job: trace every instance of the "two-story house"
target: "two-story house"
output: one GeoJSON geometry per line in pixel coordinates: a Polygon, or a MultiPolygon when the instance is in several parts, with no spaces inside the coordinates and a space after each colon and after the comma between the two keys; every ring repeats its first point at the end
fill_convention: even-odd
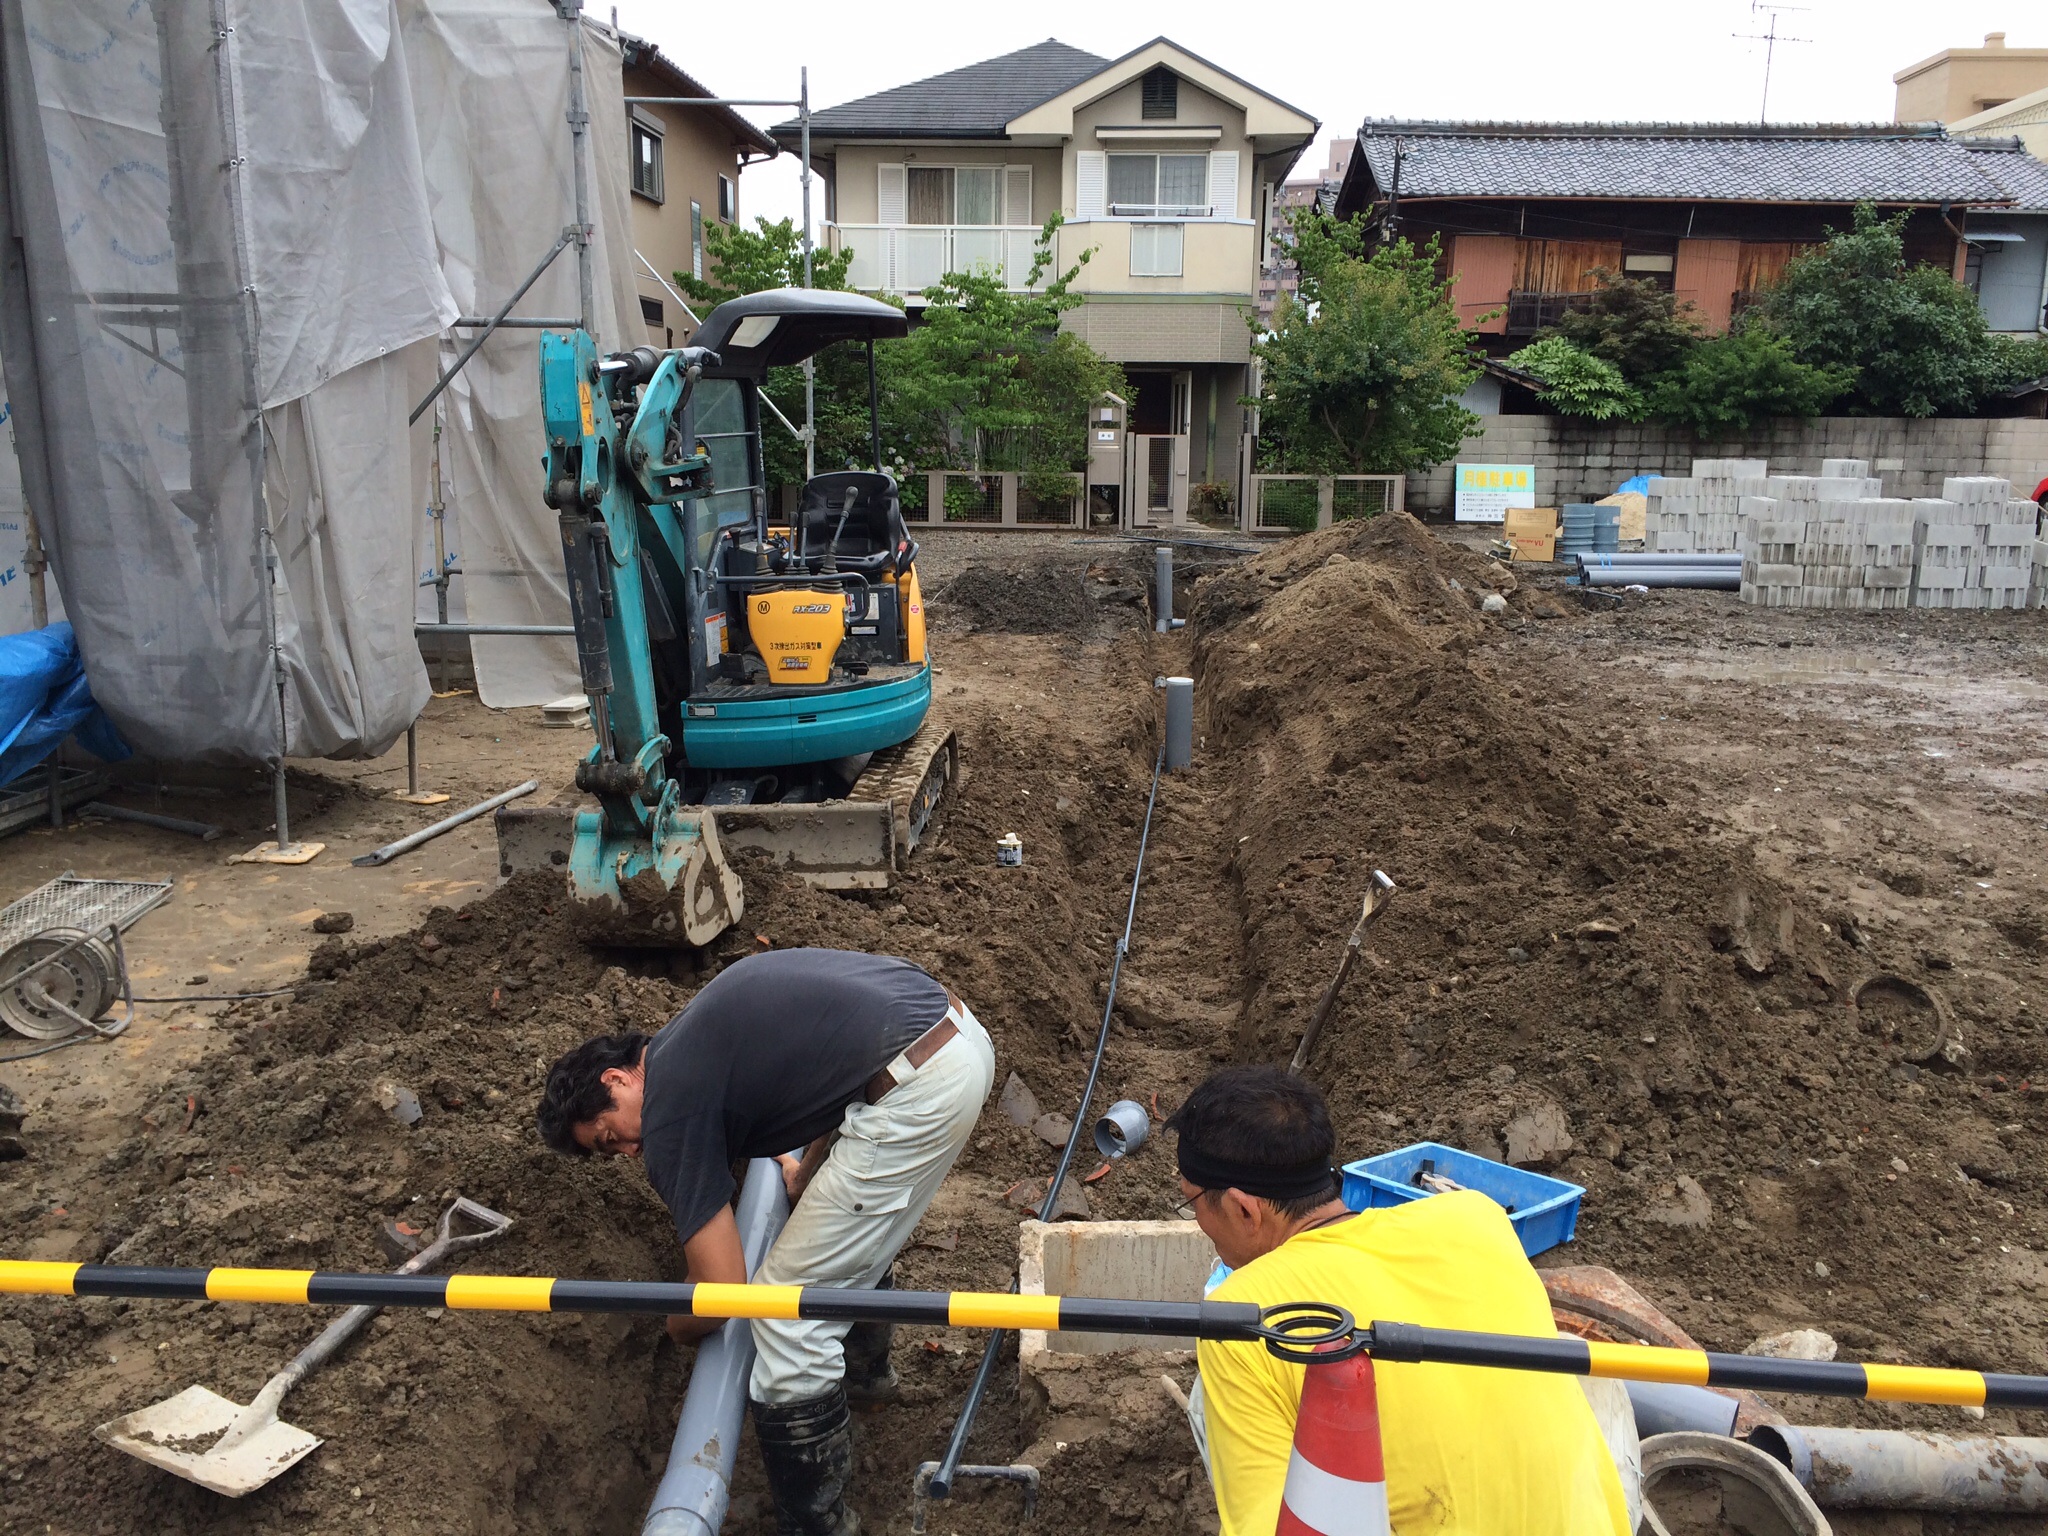
{"type": "Polygon", "coordinates": [[[730,224],[738,218],[738,180],[745,165],[777,154],[776,142],[728,106],[688,106],[652,98],[711,98],[715,95],[644,39],[620,32],[623,86],[627,99],[634,268],[648,341],[655,346],[681,345],[694,328],[672,289],[676,272],[705,277],[706,230],[716,223],[730,224]]]}
{"type": "MultiPolygon", "coordinates": [[[[1135,518],[1185,514],[1191,482],[1236,484],[1253,315],[1275,191],[1318,129],[1315,119],[1162,37],[1112,61],[1054,40],[812,114],[812,158],[825,183],[828,242],[853,249],[852,286],[909,300],[949,271],[993,267],[1020,289],[1028,279],[1033,245],[1045,220],[1063,215],[1055,256],[1062,270],[1092,251],[1075,286],[1087,298],[1062,323],[1124,369],[1130,386],[1128,437],[1135,518]]],[[[770,130],[785,149],[797,150],[801,127],[792,120],[770,130]]]]}

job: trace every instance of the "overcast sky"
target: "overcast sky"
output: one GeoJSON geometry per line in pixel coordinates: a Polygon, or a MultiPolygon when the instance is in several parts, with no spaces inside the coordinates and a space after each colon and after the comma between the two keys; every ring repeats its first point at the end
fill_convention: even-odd
{"type": "MultiPolygon", "coordinates": [[[[648,38],[711,89],[735,97],[795,97],[799,65],[809,65],[813,108],[828,106],[1037,43],[1049,36],[1112,59],[1162,34],[1320,119],[1322,140],[1350,133],[1365,116],[1494,120],[1755,121],[1763,101],[1765,45],[1732,35],[1768,31],[1771,17],[1745,0],[1596,0],[1541,6],[1522,0],[1464,0],[1435,4],[1308,0],[1285,4],[1184,0],[1171,7],[1060,0],[1006,6],[902,0],[867,5],[794,0],[708,5],[699,0],[618,0],[619,24],[648,38]]],[[[2039,1],[1813,0],[1808,8],[1778,7],[1777,33],[1811,41],[1778,44],[1770,75],[1769,118],[1781,122],[1891,120],[1895,71],[1948,47],[1979,47],[1986,31],[2011,30],[2010,46],[2048,46],[2048,24],[2039,1]]],[[[786,156],[746,171],[740,193],[742,215],[794,216],[799,207],[795,158],[786,156]]],[[[1326,158],[1320,146],[1297,167],[1297,177],[1326,158]]],[[[764,125],[786,114],[749,112],[764,125]]],[[[610,0],[585,0],[600,16],[610,0]]]]}

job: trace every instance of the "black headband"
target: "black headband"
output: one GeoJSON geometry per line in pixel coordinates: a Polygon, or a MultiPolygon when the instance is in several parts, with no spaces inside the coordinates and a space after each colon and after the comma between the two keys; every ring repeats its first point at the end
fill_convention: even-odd
{"type": "Polygon", "coordinates": [[[1248,1195],[1275,1201],[1288,1201],[1331,1192],[1338,1176],[1326,1157],[1288,1166],[1237,1163],[1205,1155],[1182,1135],[1176,1148],[1180,1176],[1207,1191],[1235,1188],[1248,1195]]]}

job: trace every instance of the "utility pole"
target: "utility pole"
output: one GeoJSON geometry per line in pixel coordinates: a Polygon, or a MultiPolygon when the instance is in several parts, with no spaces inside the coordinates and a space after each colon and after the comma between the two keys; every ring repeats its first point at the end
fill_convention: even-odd
{"type": "Polygon", "coordinates": [[[1767,119],[1769,85],[1775,47],[1778,42],[1795,43],[1809,43],[1811,39],[1776,34],[1776,23],[1781,13],[1807,11],[1809,7],[1771,4],[1761,0],[1751,0],[1750,9],[1753,18],[1760,14],[1768,16],[1767,30],[1763,33],[1730,34],[1736,38],[1766,42],[1766,64],[1758,125],[1763,126],[1767,119]]]}

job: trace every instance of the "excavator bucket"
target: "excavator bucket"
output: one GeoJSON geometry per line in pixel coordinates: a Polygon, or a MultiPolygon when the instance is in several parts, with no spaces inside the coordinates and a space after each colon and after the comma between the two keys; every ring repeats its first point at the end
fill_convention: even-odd
{"type": "Polygon", "coordinates": [[[608,840],[601,811],[577,811],[567,860],[570,889],[580,929],[588,942],[629,947],[704,947],[737,921],[745,910],[742,880],[724,857],[715,817],[708,811],[669,804],[657,815],[651,839],[608,840]]]}

